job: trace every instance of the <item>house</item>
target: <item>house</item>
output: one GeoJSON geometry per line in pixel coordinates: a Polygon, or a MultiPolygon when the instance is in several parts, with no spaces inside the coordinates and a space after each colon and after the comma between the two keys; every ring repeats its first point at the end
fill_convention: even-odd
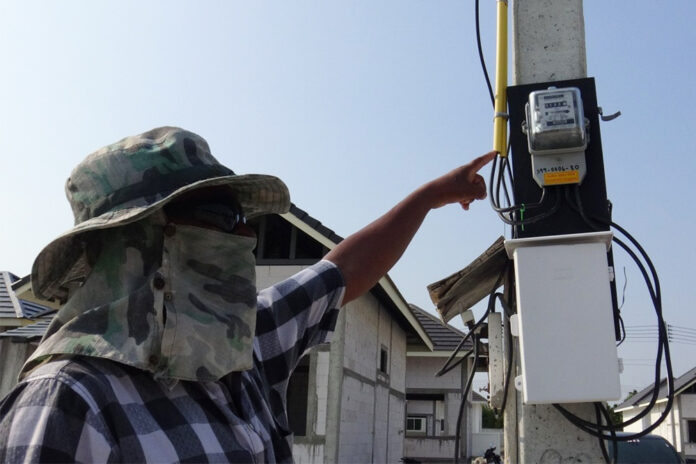
{"type": "Polygon", "coordinates": [[[0,379],[0,398],[4,397],[14,385],[18,374],[25,360],[33,352],[49,323],[56,308],[17,297],[16,289],[28,282],[28,278],[20,279],[11,272],[0,272],[0,363],[2,367],[0,379]]]}
{"type": "MultiPolygon", "coordinates": [[[[672,409],[665,420],[652,432],[665,438],[686,458],[696,459],[696,366],[684,374],[674,380],[674,398],[672,409]]],[[[652,397],[654,384],[651,385],[638,392],[617,406],[614,411],[623,413],[624,422],[634,417],[646,408],[652,397]]],[[[623,429],[627,432],[639,432],[645,429],[657,419],[665,410],[667,399],[667,382],[664,378],[660,383],[657,401],[651,412],[641,419],[623,429]]]]}
{"type": "MultiPolygon", "coordinates": [[[[295,435],[294,457],[296,463],[333,462],[398,462],[404,455],[406,397],[407,346],[418,346],[421,351],[432,351],[433,342],[389,277],[385,275],[369,293],[351,302],[341,311],[331,343],[314,348],[300,363],[291,380],[288,393],[289,423],[295,435]]],[[[281,280],[321,259],[342,238],[294,205],[286,215],[267,215],[249,222],[258,235],[257,258],[257,285],[261,288],[281,280]]],[[[30,323],[29,319],[19,315],[13,302],[15,326],[0,334],[0,340],[23,348],[0,358],[3,379],[13,382],[23,361],[29,356],[45,327],[29,325],[19,331],[18,325],[30,323]]],[[[21,288],[17,287],[15,299],[31,299],[30,285],[26,282],[21,288]]]]}
{"type": "MultiPolygon", "coordinates": [[[[404,456],[425,463],[453,462],[457,437],[457,420],[462,400],[462,394],[473,360],[461,363],[453,369],[439,377],[435,376],[466,335],[451,325],[445,324],[435,316],[414,305],[409,306],[433,342],[433,351],[417,343],[409,344],[407,355],[406,390],[406,434],[404,442],[404,456]]],[[[481,456],[491,443],[501,450],[502,430],[482,428],[482,407],[488,401],[476,392],[470,391],[463,411],[460,438],[460,459],[465,463],[467,458],[481,456]]],[[[455,358],[461,360],[463,354],[474,346],[469,339],[455,358]]],[[[480,360],[476,371],[485,371],[487,363],[485,356],[480,360]]]]}

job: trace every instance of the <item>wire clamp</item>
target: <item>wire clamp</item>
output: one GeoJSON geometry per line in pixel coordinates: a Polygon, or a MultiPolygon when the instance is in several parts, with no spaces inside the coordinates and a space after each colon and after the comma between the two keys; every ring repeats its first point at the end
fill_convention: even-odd
{"type": "Polygon", "coordinates": [[[510,119],[509,118],[509,114],[504,112],[495,112],[494,115],[494,120],[497,118],[502,118],[506,120],[510,119]]]}
{"type": "Polygon", "coordinates": [[[606,122],[609,121],[613,120],[617,118],[622,115],[621,111],[617,111],[616,113],[609,115],[605,116],[601,107],[598,107],[598,113],[600,116],[601,120],[606,122]]]}

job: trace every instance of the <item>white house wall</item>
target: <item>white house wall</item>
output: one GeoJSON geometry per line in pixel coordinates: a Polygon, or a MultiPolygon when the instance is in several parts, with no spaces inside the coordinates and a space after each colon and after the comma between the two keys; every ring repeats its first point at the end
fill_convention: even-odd
{"type": "Polygon", "coordinates": [[[440,390],[445,389],[461,390],[461,369],[457,367],[440,377],[435,377],[435,375],[447,359],[446,357],[424,357],[408,356],[408,373],[406,377],[406,387],[409,390],[428,389],[440,390]]]}
{"type": "MultiPolygon", "coordinates": [[[[676,397],[672,411],[659,426],[654,429],[651,433],[663,437],[673,445],[677,451],[681,452],[685,449],[681,441],[680,413],[677,406],[679,398],[676,397]]],[[[637,433],[641,432],[657,421],[664,410],[666,403],[662,402],[654,405],[651,411],[641,419],[623,428],[624,432],[637,433]]],[[[640,413],[644,408],[636,409],[623,412],[623,421],[625,422],[631,419],[640,413]]]]}
{"type": "Polygon", "coordinates": [[[308,266],[293,265],[283,266],[277,266],[265,265],[263,266],[256,266],[256,280],[258,289],[263,289],[271,286],[295,274],[308,266]]]}
{"type": "Polygon", "coordinates": [[[690,393],[685,393],[678,396],[677,401],[681,414],[679,423],[683,425],[682,432],[682,438],[684,455],[692,458],[696,458],[696,443],[689,443],[687,420],[696,420],[696,394],[690,393]]]}
{"type": "Polygon", "coordinates": [[[687,418],[692,420],[696,420],[696,394],[681,394],[679,396],[680,406],[683,418],[687,418]]]}

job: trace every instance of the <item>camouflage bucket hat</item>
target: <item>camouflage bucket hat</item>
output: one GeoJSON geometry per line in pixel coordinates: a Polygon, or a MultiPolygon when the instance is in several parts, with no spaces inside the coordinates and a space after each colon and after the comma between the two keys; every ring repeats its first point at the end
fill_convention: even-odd
{"type": "Polygon", "coordinates": [[[230,186],[248,219],[264,214],[287,212],[290,206],[289,192],[285,184],[276,177],[256,174],[238,175],[218,162],[211,154],[207,142],[200,136],[176,127],[160,127],[136,136],[125,138],[92,153],[73,170],[66,183],[66,194],[75,218],[75,227],[55,239],[40,252],[32,267],[32,286],[34,294],[41,298],[66,299],[69,283],[83,279],[91,272],[85,257],[84,235],[99,230],[121,226],[141,219],[157,211],[174,198],[192,190],[216,186],[230,186]]]}

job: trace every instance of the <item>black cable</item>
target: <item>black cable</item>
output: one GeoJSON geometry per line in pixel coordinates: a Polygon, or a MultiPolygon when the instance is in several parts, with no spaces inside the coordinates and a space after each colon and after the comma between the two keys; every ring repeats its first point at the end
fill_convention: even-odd
{"type": "Polygon", "coordinates": [[[619,317],[619,321],[621,334],[621,337],[618,343],[617,342],[617,347],[621,345],[626,339],[626,330],[623,319],[620,315],[619,317]]]}
{"type": "MultiPolygon", "coordinates": [[[[556,195],[556,199],[554,205],[548,210],[538,215],[527,218],[516,220],[510,219],[506,217],[501,213],[498,213],[499,216],[506,224],[514,226],[520,226],[532,224],[548,218],[552,216],[557,213],[560,209],[562,202],[562,198],[560,195],[556,195]]],[[[521,212],[522,208],[526,209],[530,209],[532,205],[529,206],[521,205],[519,209],[521,212]]]]}
{"type": "Polygon", "coordinates": [[[471,386],[478,362],[479,354],[478,346],[479,342],[477,333],[473,338],[474,348],[474,359],[465,388],[463,392],[456,425],[455,440],[455,448],[454,463],[459,464],[459,446],[463,413],[466,404],[466,400],[471,386]]]}
{"type": "MultiPolygon", "coordinates": [[[[504,413],[507,402],[508,390],[512,372],[512,367],[514,360],[513,339],[512,334],[509,329],[507,332],[507,353],[508,357],[507,362],[507,369],[505,378],[505,382],[503,390],[503,401],[501,405],[500,410],[495,410],[494,413],[499,417],[504,413]]],[[[510,315],[507,313],[508,309],[504,303],[504,299],[500,296],[499,300],[504,307],[505,313],[509,320],[510,315]]]]}
{"type": "MultiPolygon", "coordinates": [[[[620,424],[605,426],[594,424],[574,415],[561,406],[554,403],[554,407],[572,423],[589,434],[605,440],[609,439],[621,441],[626,441],[638,438],[645,435],[656,428],[667,416],[672,406],[674,394],[674,386],[668,338],[664,320],[662,316],[661,293],[659,279],[651,260],[641,245],[624,229],[613,222],[608,223],[618,230],[635,246],[650,269],[650,277],[639,257],[620,239],[614,235],[613,241],[623,248],[636,263],[642,273],[650,294],[658,320],[658,350],[655,367],[655,381],[650,402],[643,411],[631,419],[620,424]],[[627,436],[619,437],[611,436],[607,437],[602,431],[612,432],[615,428],[623,428],[639,420],[651,411],[658,398],[661,373],[661,363],[663,353],[667,372],[667,383],[668,387],[667,402],[665,409],[656,422],[641,432],[627,436]]],[[[597,225],[586,216],[583,210],[578,187],[575,191],[575,200],[578,204],[573,204],[567,190],[566,195],[569,206],[577,212],[587,224],[593,228],[598,229],[597,225]]],[[[599,219],[599,223],[606,223],[606,221],[599,219]]]]}
{"type": "MultiPolygon", "coordinates": [[[[609,456],[605,445],[605,441],[601,438],[598,438],[599,445],[604,459],[607,464],[611,464],[609,456]]],[[[599,408],[598,403],[594,403],[596,421],[599,425],[601,422],[601,414],[599,408]]]]}
{"type": "Polygon", "coordinates": [[[598,406],[605,419],[607,423],[610,427],[611,441],[613,449],[613,453],[611,464],[618,463],[618,444],[616,432],[616,428],[614,427],[613,420],[606,405],[602,403],[598,403],[598,406]]]}
{"type": "Polygon", "coordinates": [[[485,79],[488,89],[492,105],[495,106],[495,99],[489,76],[485,62],[481,42],[480,28],[479,11],[479,0],[475,0],[475,16],[476,36],[478,52],[480,61],[485,79]]]}

